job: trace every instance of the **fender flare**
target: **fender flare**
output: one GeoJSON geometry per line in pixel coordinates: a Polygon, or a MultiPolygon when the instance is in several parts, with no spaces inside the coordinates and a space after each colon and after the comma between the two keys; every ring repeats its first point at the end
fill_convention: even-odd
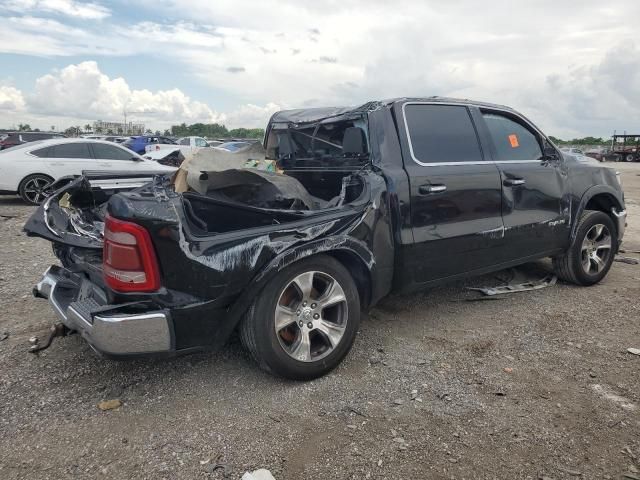
{"type": "Polygon", "coordinates": [[[615,202],[615,208],[619,210],[624,209],[624,202],[620,195],[620,193],[613,188],[607,185],[596,185],[585,191],[582,196],[575,215],[575,219],[571,228],[571,232],[570,239],[572,243],[574,240],[579,222],[579,219],[584,211],[589,201],[596,196],[602,194],[607,194],[614,198],[615,202]]]}

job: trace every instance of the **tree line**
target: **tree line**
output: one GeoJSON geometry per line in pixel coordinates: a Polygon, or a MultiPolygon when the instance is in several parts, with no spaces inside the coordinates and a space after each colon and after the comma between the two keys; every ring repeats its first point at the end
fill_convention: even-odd
{"type": "MultiPolygon", "coordinates": [[[[189,125],[183,124],[172,126],[164,131],[147,129],[145,135],[170,136],[180,137],[191,136],[198,136],[210,138],[251,138],[262,139],[264,135],[264,129],[258,128],[241,128],[229,129],[223,124],[215,123],[211,124],[197,123],[189,125]]],[[[69,136],[76,136],[87,133],[92,133],[110,135],[122,135],[122,131],[93,132],[90,123],[83,126],[71,126],[63,130],[63,133],[69,136]]],[[[38,128],[32,129],[29,124],[19,124],[17,130],[28,132],[32,131],[39,132],[38,128]]],[[[54,130],[53,126],[50,130],[54,130]]]]}
{"type": "Polygon", "coordinates": [[[557,138],[553,136],[550,136],[551,141],[558,145],[591,145],[589,146],[598,145],[607,145],[612,141],[609,139],[604,139],[600,137],[595,137],[589,136],[581,138],[577,138],[570,140],[564,140],[557,138]]]}
{"type": "MultiPolygon", "coordinates": [[[[198,123],[188,125],[181,123],[163,131],[147,129],[145,135],[170,136],[180,137],[191,136],[198,136],[210,138],[252,138],[261,139],[264,135],[264,129],[258,128],[243,128],[229,129],[223,124],[214,123],[210,124],[198,123]]],[[[553,136],[548,137],[557,145],[605,145],[609,144],[611,140],[600,137],[589,136],[581,138],[575,138],[571,140],[563,140],[553,136]]],[[[70,136],[74,136],[93,131],[91,124],[86,124],[84,127],[74,126],[65,129],[64,133],[70,136]]],[[[18,124],[18,131],[41,131],[38,129],[32,129],[29,124],[18,124]]],[[[122,132],[110,132],[92,132],[94,133],[115,135],[122,134],[122,132]]]]}
{"type": "Polygon", "coordinates": [[[264,129],[260,128],[252,128],[254,129],[243,128],[229,129],[223,124],[214,123],[210,124],[197,123],[189,125],[183,123],[179,125],[175,125],[170,128],[170,135],[180,137],[189,136],[198,136],[212,138],[256,138],[261,139],[264,135],[264,129]]]}

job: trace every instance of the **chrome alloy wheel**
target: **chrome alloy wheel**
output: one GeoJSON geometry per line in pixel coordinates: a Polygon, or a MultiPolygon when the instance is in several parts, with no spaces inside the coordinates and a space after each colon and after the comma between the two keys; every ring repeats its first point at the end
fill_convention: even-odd
{"type": "Polygon", "coordinates": [[[24,186],[24,196],[31,202],[35,204],[39,204],[51,194],[50,190],[48,190],[52,182],[47,179],[43,177],[38,176],[27,180],[24,186]]]}
{"type": "Polygon", "coordinates": [[[611,254],[612,246],[612,238],[608,228],[602,224],[596,224],[589,229],[582,243],[581,254],[581,262],[584,272],[589,275],[599,274],[605,268],[611,254]]]}
{"type": "Polygon", "coordinates": [[[315,362],[327,356],[337,347],[344,335],[348,317],[348,307],[344,290],[332,276],[319,271],[309,271],[296,276],[281,292],[276,306],[274,326],[280,345],[289,356],[301,362],[315,362]]]}

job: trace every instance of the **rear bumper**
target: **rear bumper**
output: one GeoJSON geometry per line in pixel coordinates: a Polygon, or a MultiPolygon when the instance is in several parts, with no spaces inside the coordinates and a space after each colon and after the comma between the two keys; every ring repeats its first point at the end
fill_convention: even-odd
{"type": "Polygon", "coordinates": [[[129,305],[108,305],[105,292],[90,281],[63,268],[53,265],[44,273],[42,280],[34,288],[34,296],[47,299],[62,323],[70,329],[78,332],[86,339],[93,349],[102,354],[113,357],[123,357],[144,354],[168,353],[175,351],[172,319],[168,310],[159,310],[132,312],[136,307],[129,305]]]}

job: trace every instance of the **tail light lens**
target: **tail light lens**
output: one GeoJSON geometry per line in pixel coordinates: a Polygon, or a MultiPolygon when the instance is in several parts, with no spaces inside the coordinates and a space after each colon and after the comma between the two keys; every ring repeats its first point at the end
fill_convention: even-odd
{"type": "Polygon", "coordinates": [[[106,284],[113,290],[123,292],[151,292],[160,289],[160,279],[158,263],[150,236],[147,230],[137,224],[116,219],[107,214],[105,224],[103,258],[103,271],[106,284]]]}

